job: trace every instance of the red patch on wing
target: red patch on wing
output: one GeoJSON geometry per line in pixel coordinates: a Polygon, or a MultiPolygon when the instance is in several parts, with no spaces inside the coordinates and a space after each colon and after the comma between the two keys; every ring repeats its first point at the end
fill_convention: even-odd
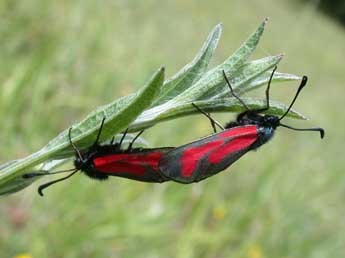
{"type": "Polygon", "coordinates": [[[257,134],[257,126],[255,125],[249,125],[251,126],[246,126],[236,127],[228,129],[223,132],[219,134],[219,137],[224,138],[229,138],[235,136],[237,136],[245,134],[245,135],[250,134],[257,134]]]}
{"type": "Polygon", "coordinates": [[[181,166],[181,176],[188,177],[192,176],[196,168],[198,161],[206,154],[211,153],[207,160],[211,163],[216,163],[221,162],[224,157],[234,152],[245,148],[256,141],[258,137],[257,128],[254,124],[249,126],[245,126],[228,129],[218,134],[216,138],[220,138],[219,140],[215,140],[204,145],[196,147],[191,147],[185,150],[180,160],[181,166]],[[227,139],[231,140],[227,144],[224,144],[227,139]],[[229,139],[235,137],[235,139],[229,139]]]}
{"type": "Polygon", "coordinates": [[[222,161],[226,156],[236,151],[247,148],[249,146],[257,140],[258,136],[257,134],[251,134],[243,136],[233,139],[223,146],[219,148],[208,157],[208,161],[211,163],[218,163],[222,161]]]}
{"type": "Polygon", "coordinates": [[[156,171],[158,170],[158,163],[163,154],[164,153],[158,152],[153,152],[147,154],[143,153],[139,154],[114,154],[101,157],[94,159],[93,162],[97,170],[101,172],[114,174],[121,173],[129,173],[134,174],[140,176],[145,176],[146,168],[149,167],[156,171]]]}
{"type": "Polygon", "coordinates": [[[180,160],[182,169],[181,174],[185,177],[190,177],[193,173],[198,162],[200,158],[201,159],[203,155],[207,153],[211,150],[219,146],[225,142],[222,140],[215,140],[217,141],[210,142],[202,146],[196,147],[192,147],[184,151],[184,152],[180,160]]]}

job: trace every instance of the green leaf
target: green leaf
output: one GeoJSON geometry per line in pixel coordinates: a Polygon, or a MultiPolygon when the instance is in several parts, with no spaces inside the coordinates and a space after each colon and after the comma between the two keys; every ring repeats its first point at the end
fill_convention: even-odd
{"type": "MultiPolygon", "coordinates": [[[[87,116],[84,120],[77,124],[73,125],[72,141],[80,147],[89,145],[94,141],[98,131],[101,120],[105,117],[107,118],[102,133],[101,140],[105,139],[127,127],[142,111],[150,106],[159,92],[164,80],[164,68],[160,68],[152,77],[148,83],[136,94],[125,97],[104,106],[98,108],[87,116]]],[[[36,166],[45,161],[50,159],[66,157],[72,153],[66,150],[71,147],[67,135],[69,130],[65,130],[39,151],[23,159],[12,163],[0,170],[0,194],[4,194],[19,190],[30,184],[34,180],[23,180],[20,176],[26,172],[37,170],[36,166]]]]}
{"type": "Polygon", "coordinates": [[[158,105],[163,103],[173,98],[182,92],[189,87],[195,82],[199,79],[206,70],[211,59],[218,44],[222,31],[222,25],[218,23],[214,28],[209,35],[207,39],[197,55],[192,62],[186,65],[177,73],[170,79],[165,82],[160,95],[154,103],[154,105],[158,105]]]}

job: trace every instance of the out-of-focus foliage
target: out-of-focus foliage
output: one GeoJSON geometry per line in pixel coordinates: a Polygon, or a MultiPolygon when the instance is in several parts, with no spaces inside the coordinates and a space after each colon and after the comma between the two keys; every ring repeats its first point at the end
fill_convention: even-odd
{"type": "MultiPolygon", "coordinates": [[[[320,0],[316,1],[308,1],[317,4],[319,10],[323,11],[325,13],[331,17],[337,20],[343,24],[344,26],[345,24],[345,1],[341,0],[320,0]]],[[[309,2],[306,0],[304,0],[304,2],[309,2]]]]}

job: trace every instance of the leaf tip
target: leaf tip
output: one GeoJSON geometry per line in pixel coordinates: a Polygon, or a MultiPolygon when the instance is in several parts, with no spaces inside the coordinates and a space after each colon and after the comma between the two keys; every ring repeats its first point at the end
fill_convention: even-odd
{"type": "Polygon", "coordinates": [[[213,28],[211,32],[208,37],[207,41],[206,42],[214,41],[215,40],[217,45],[218,39],[219,41],[220,36],[222,33],[223,28],[223,24],[220,22],[216,24],[213,28]]]}
{"type": "Polygon", "coordinates": [[[276,57],[280,60],[285,56],[285,53],[280,53],[282,54],[278,54],[276,57]]]}
{"type": "Polygon", "coordinates": [[[302,114],[300,114],[300,118],[303,120],[310,120],[310,118],[302,114]]]}
{"type": "Polygon", "coordinates": [[[289,115],[290,113],[291,118],[299,119],[304,120],[310,120],[309,118],[301,113],[294,110],[290,110],[289,115]]]}
{"type": "Polygon", "coordinates": [[[302,76],[294,75],[290,75],[290,78],[288,79],[295,80],[302,80],[303,77],[302,76]]]}
{"type": "Polygon", "coordinates": [[[218,22],[214,28],[218,30],[222,30],[223,26],[223,24],[224,23],[220,22],[219,23],[218,22]]]}
{"type": "Polygon", "coordinates": [[[263,20],[263,25],[266,26],[270,18],[269,17],[265,17],[264,22],[263,20]]]}
{"type": "Polygon", "coordinates": [[[157,76],[164,79],[163,80],[164,82],[165,73],[165,69],[166,69],[164,65],[162,66],[156,71],[155,76],[157,76]]]}

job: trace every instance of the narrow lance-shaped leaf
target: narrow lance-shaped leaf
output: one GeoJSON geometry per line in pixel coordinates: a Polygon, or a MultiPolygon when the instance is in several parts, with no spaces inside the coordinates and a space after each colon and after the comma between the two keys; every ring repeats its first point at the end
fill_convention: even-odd
{"type": "Polygon", "coordinates": [[[163,87],[161,93],[153,105],[155,106],[163,103],[173,98],[182,92],[189,87],[195,82],[200,79],[203,73],[205,72],[210,61],[218,44],[222,31],[222,25],[218,23],[214,28],[209,35],[206,41],[202,47],[197,55],[192,62],[186,65],[177,73],[170,79],[165,82],[163,87]]]}

